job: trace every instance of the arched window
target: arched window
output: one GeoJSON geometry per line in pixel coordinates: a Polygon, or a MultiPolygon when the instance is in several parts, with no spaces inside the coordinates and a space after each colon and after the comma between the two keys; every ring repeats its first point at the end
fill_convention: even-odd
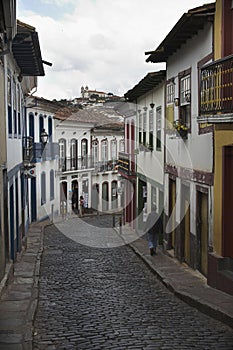
{"type": "Polygon", "coordinates": [[[76,139],[72,139],[70,145],[70,155],[71,169],[77,169],[77,141],[76,139]]]}
{"type": "Polygon", "coordinates": [[[42,172],[41,175],[41,205],[45,204],[46,202],[46,176],[45,172],[42,172]]]}
{"type": "Polygon", "coordinates": [[[64,139],[59,139],[59,168],[61,171],[65,171],[66,169],[66,140],[64,139]]]}
{"type": "Polygon", "coordinates": [[[29,136],[31,136],[33,140],[34,143],[34,115],[33,113],[29,113],[29,136]]]}
{"type": "Polygon", "coordinates": [[[52,132],[52,119],[50,115],[48,118],[48,136],[49,142],[52,142],[52,135],[53,137],[52,132]]]}
{"type": "Polygon", "coordinates": [[[87,159],[88,147],[88,143],[87,139],[82,139],[81,142],[81,154],[82,168],[86,168],[87,166],[87,159]]]}
{"type": "Polygon", "coordinates": [[[103,211],[107,211],[109,209],[108,207],[109,203],[109,199],[108,186],[109,186],[108,182],[104,182],[102,185],[102,209],[103,211]]]}
{"type": "Polygon", "coordinates": [[[107,139],[103,140],[102,139],[101,146],[101,154],[102,162],[105,163],[107,162],[108,158],[108,143],[107,139]]]}
{"type": "Polygon", "coordinates": [[[119,149],[120,147],[120,152],[124,152],[125,150],[125,143],[124,139],[121,139],[120,141],[120,145],[119,149]]]}
{"type": "Polygon", "coordinates": [[[12,133],[12,85],[11,74],[12,73],[8,72],[7,77],[7,93],[8,111],[8,133],[11,137],[12,133]]]}
{"type": "Polygon", "coordinates": [[[54,171],[52,168],[50,171],[50,200],[53,200],[54,198],[54,171]]]}
{"type": "Polygon", "coordinates": [[[40,114],[39,119],[39,142],[41,142],[40,136],[44,128],[44,119],[43,115],[40,114]]]}
{"type": "Polygon", "coordinates": [[[112,209],[116,209],[117,207],[117,181],[112,181],[111,186],[111,199],[112,209]]]}
{"type": "Polygon", "coordinates": [[[94,166],[98,163],[99,159],[98,152],[99,154],[99,144],[98,140],[93,140],[92,143],[92,154],[93,158],[94,166]]]}
{"type": "Polygon", "coordinates": [[[112,139],[114,140],[111,140],[111,158],[113,161],[113,163],[115,163],[117,158],[117,143],[116,139],[112,139]]]}

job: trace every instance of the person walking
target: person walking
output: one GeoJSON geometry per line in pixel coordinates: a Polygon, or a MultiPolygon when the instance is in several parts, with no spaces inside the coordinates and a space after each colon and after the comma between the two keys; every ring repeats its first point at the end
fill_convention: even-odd
{"type": "Polygon", "coordinates": [[[156,211],[156,207],[154,206],[152,210],[149,214],[147,218],[145,229],[146,234],[147,232],[148,238],[148,244],[151,257],[152,256],[156,254],[157,243],[159,235],[159,233],[162,233],[163,227],[162,221],[160,216],[159,215],[156,211]]]}
{"type": "Polygon", "coordinates": [[[79,201],[80,213],[80,217],[82,217],[84,212],[84,198],[81,194],[79,201]]]}

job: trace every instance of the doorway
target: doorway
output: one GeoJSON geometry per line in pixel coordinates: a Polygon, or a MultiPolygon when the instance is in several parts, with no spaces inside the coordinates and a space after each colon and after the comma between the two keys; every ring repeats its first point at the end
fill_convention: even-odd
{"type": "Polygon", "coordinates": [[[181,236],[181,245],[182,249],[181,250],[183,259],[189,266],[190,264],[190,191],[188,186],[184,185],[182,185],[182,201],[181,206],[182,204],[182,208],[181,215],[182,213],[181,236]]]}
{"type": "Polygon", "coordinates": [[[79,197],[78,182],[79,181],[75,180],[73,181],[72,182],[72,210],[75,212],[77,212],[79,208],[79,197]]]}
{"type": "Polygon", "coordinates": [[[232,225],[233,203],[233,180],[232,182],[233,176],[233,146],[224,146],[223,149],[223,166],[222,189],[222,197],[223,195],[222,204],[222,255],[225,257],[229,257],[233,258],[233,242],[232,225]]]}
{"type": "Polygon", "coordinates": [[[208,262],[208,190],[206,194],[206,192],[198,191],[197,194],[197,235],[199,246],[199,255],[198,268],[200,272],[206,276],[207,276],[208,262]]]}

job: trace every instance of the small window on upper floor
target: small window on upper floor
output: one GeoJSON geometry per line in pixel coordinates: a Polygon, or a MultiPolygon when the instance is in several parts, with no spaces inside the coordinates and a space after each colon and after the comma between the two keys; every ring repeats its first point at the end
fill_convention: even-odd
{"type": "Polygon", "coordinates": [[[119,143],[119,151],[121,152],[125,152],[125,140],[123,139],[121,139],[119,143]]]}
{"type": "Polygon", "coordinates": [[[180,80],[180,94],[179,99],[180,97],[180,103],[179,118],[183,123],[189,130],[191,127],[191,76],[192,75],[188,74],[186,75],[181,77],[180,80]]]}
{"type": "Polygon", "coordinates": [[[166,103],[169,104],[173,104],[174,102],[174,83],[172,82],[168,83],[167,82],[166,93],[166,103]]]}
{"type": "Polygon", "coordinates": [[[190,104],[191,98],[191,78],[190,74],[180,79],[180,106],[190,104]]]}
{"type": "Polygon", "coordinates": [[[8,72],[7,79],[7,93],[8,111],[8,135],[11,136],[12,136],[12,87],[11,76],[10,72],[8,72]]]}

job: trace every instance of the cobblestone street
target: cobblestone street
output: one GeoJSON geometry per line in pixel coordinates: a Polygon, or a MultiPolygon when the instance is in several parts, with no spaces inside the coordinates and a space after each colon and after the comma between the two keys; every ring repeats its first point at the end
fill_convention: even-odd
{"type": "Polygon", "coordinates": [[[85,350],[94,349],[118,350],[123,349],[175,349],[179,350],[190,349],[225,349],[233,350],[233,336],[232,329],[213,319],[201,313],[175,297],[155,276],[136,254],[128,246],[122,245],[121,240],[105,216],[81,219],[73,218],[55,226],[49,226],[45,229],[44,250],[41,267],[39,302],[34,328],[34,350],[71,349],[85,350]],[[99,236],[103,226],[105,231],[102,244],[99,236]],[[78,235],[74,242],[68,231],[78,235]],[[86,234],[88,244],[81,244],[86,234]],[[85,222],[90,224],[86,229],[85,222]],[[67,230],[67,235],[62,234],[67,230]]]}

